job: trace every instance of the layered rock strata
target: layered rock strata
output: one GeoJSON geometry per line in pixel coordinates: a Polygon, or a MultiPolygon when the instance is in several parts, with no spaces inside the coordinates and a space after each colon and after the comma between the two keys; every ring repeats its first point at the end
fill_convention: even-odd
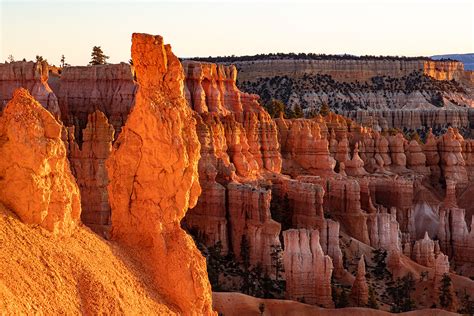
{"type": "Polygon", "coordinates": [[[62,71],[56,93],[62,114],[61,117],[64,123],[69,126],[75,125],[78,140],[81,140],[80,133],[86,126],[89,114],[91,114],[98,110],[104,113],[108,119],[109,123],[114,126],[117,135],[124,124],[133,105],[137,87],[134,78],[134,68],[128,64],[124,63],[102,65],[65,67],[62,71]]]}
{"type": "Polygon", "coordinates": [[[6,104],[13,96],[13,94],[16,89],[21,87],[27,89],[33,97],[37,101],[57,118],[59,118],[61,114],[57,98],[48,84],[48,64],[45,62],[12,62],[10,63],[0,63],[0,110],[2,110],[6,104]]]}

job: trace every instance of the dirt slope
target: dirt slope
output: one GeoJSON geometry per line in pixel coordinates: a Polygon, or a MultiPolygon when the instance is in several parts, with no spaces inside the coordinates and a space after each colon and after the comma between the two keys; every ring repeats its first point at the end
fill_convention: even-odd
{"type": "Polygon", "coordinates": [[[0,310],[6,314],[21,313],[50,314],[126,314],[130,315],[145,314],[163,315],[176,314],[163,303],[144,270],[136,262],[132,262],[127,252],[113,244],[102,239],[87,228],[81,226],[71,237],[55,237],[44,229],[23,224],[16,216],[0,204],[0,310]]]}

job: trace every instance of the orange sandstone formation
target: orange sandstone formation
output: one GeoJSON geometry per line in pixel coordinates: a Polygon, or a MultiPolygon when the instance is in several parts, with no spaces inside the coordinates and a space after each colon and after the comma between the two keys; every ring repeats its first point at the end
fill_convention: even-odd
{"type": "Polygon", "coordinates": [[[36,224],[47,229],[55,234],[70,235],[79,223],[81,210],[79,189],[70,171],[66,155],[66,149],[61,139],[61,126],[51,114],[45,109],[24,89],[19,89],[14,92],[13,98],[7,105],[0,119],[0,180],[0,202],[17,214],[23,222],[30,224],[36,224]]]}
{"type": "Polygon", "coordinates": [[[83,139],[81,149],[75,141],[74,136],[74,127],[68,128],[68,140],[67,142],[69,149],[68,157],[71,164],[71,169],[75,176],[81,192],[81,201],[82,209],[81,218],[82,222],[99,234],[107,236],[110,229],[110,208],[107,190],[108,179],[105,161],[109,156],[112,149],[112,142],[114,138],[114,130],[113,126],[109,124],[105,115],[101,111],[96,111],[88,116],[88,123],[82,134],[83,139]]]}
{"type": "Polygon", "coordinates": [[[132,55],[139,86],[134,106],[107,162],[107,167],[110,181],[108,189],[112,212],[112,239],[133,249],[151,272],[155,283],[169,304],[176,306],[183,313],[212,314],[211,291],[205,268],[205,262],[192,240],[180,227],[180,221],[184,216],[188,208],[194,206],[201,191],[198,180],[198,164],[200,147],[195,128],[196,123],[189,108],[186,104],[183,87],[184,73],[178,59],[172,54],[170,45],[164,45],[162,37],[143,34],[132,34],[132,55]]]}

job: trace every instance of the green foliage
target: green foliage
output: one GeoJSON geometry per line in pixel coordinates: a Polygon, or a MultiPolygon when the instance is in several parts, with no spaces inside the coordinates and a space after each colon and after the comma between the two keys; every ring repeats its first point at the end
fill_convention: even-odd
{"type": "Polygon", "coordinates": [[[334,277],[332,277],[331,280],[331,287],[332,299],[336,308],[343,308],[348,306],[349,304],[349,300],[347,291],[342,285],[335,282],[334,277]]]}
{"type": "Polygon", "coordinates": [[[324,102],[321,106],[320,111],[319,109],[319,114],[323,116],[326,116],[331,112],[328,103],[324,102]]]}
{"type": "Polygon", "coordinates": [[[102,50],[100,46],[94,46],[92,50],[91,56],[91,60],[89,63],[89,65],[99,65],[106,64],[106,60],[109,59],[109,56],[106,56],[102,50]]]}
{"type": "Polygon", "coordinates": [[[208,248],[207,265],[208,274],[212,289],[217,291],[220,288],[219,283],[219,276],[222,271],[223,273],[225,259],[222,255],[222,245],[219,240],[214,246],[208,248]]]}
{"type": "Polygon", "coordinates": [[[241,246],[240,244],[242,262],[244,267],[244,270],[247,272],[249,270],[250,264],[250,245],[247,239],[245,234],[243,234],[241,240],[241,246]]]}
{"type": "Polygon", "coordinates": [[[374,309],[379,309],[379,306],[377,300],[375,291],[372,286],[369,286],[369,295],[368,300],[367,307],[374,309]]]}
{"type": "Polygon", "coordinates": [[[302,110],[300,105],[297,104],[297,106],[296,104],[292,110],[289,106],[285,110],[285,117],[289,119],[301,118],[304,117],[304,114],[302,110]]]}
{"type": "Polygon", "coordinates": [[[391,297],[393,303],[391,307],[391,312],[397,312],[395,313],[411,311],[415,308],[415,303],[411,296],[412,293],[415,289],[415,281],[412,274],[410,272],[402,278],[398,278],[391,286],[387,288],[387,292],[391,297]]]}
{"type": "Polygon", "coordinates": [[[39,55],[36,55],[36,62],[39,62],[37,63],[45,61],[45,62],[48,61],[41,56],[39,55]]]}
{"type": "Polygon", "coordinates": [[[271,100],[263,104],[263,106],[272,118],[278,118],[283,111],[284,114],[285,108],[285,104],[281,101],[277,99],[271,99],[271,100]]]}
{"type": "Polygon", "coordinates": [[[263,315],[263,314],[265,310],[265,305],[264,303],[260,303],[259,306],[259,310],[261,315],[263,315]]]}
{"type": "Polygon", "coordinates": [[[284,282],[272,280],[267,274],[263,273],[263,269],[260,263],[246,271],[241,269],[242,285],[240,291],[245,294],[257,297],[266,298],[274,298],[281,295],[284,290],[284,282]]]}
{"type": "Polygon", "coordinates": [[[435,92],[431,97],[430,103],[431,103],[437,107],[442,107],[446,104],[444,104],[444,99],[441,93],[442,92],[435,92]]]}
{"type": "Polygon", "coordinates": [[[284,271],[282,254],[283,250],[281,246],[279,245],[272,245],[271,248],[271,255],[270,253],[271,258],[272,266],[275,270],[275,280],[278,281],[280,277],[280,273],[284,271]]]}
{"type": "Polygon", "coordinates": [[[446,308],[450,307],[452,305],[453,299],[451,290],[452,282],[450,276],[449,278],[449,274],[445,273],[442,278],[441,283],[439,290],[440,292],[439,296],[439,300],[441,307],[446,308]]]}
{"type": "Polygon", "coordinates": [[[390,272],[387,269],[386,263],[387,251],[386,251],[382,249],[376,249],[372,251],[373,256],[372,261],[376,264],[373,268],[373,272],[376,279],[381,280],[388,276],[390,276],[390,272]]]}
{"type": "Polygon", "coordinates": [[[460,310],[459,308],[458,313],[465,315],[474,315],[474,302],[471,298],[469,294],[468,295],[465,289],[464,292],[464,293],[461,299],[460,306],[460,310]]]}

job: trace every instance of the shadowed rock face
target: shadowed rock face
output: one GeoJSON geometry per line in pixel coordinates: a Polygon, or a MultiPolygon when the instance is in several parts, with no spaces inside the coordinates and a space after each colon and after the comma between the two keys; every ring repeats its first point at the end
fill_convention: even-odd
{"type": "Polygon", "coordinates": [[[110,182],[108,188],[112,214],[112,238],[120,243],[136,249],[138,257],[145,262],[152,274],[155,282],[169,303],[175,305],[184,313],[212,314],[210,285],[207,277],[205,261],[195,246],[193,240],[180,228],[180,221],[184,216],[188,208],[194,206],[201,191],[198,179],[198,166],[200,146],[195,129],[196,122],[184,98],[183,86],[184,74],[180,63],[173,54],[169,45],[164,45],[162,37],[143,34],[132,34],[132,57],[136,69],[139,86],[134,106],[107,162],[107,166],[110,182]]]}
{"type": "Polygon", "coordinates": [[[81,209],[79,189],[70,171],[66,155],[66,149],[61,139],[61,126],[53,116],[46,110],[24,89],[19,89],[14,92],[13,98],[7,105],[0,119],[0,169],[0,202],[17,214],[23,222],[30,224],[36,224],[56,234],[70,235],[80,220],[81,209]]]}

